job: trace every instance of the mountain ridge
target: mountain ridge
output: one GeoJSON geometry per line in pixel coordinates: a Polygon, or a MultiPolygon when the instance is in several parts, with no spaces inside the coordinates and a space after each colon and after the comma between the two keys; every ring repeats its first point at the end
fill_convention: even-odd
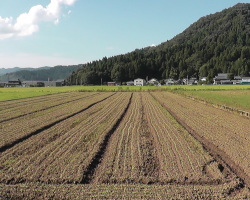
{"type": "Polygon", "coordinates": [[[44,81],[48,80],[48,77],[51,80],[65,79],[66,78],[74,71],[75,71],[83,65],[75,65],[63,66],[59,65],[61,66],[50,67],[44,66],[46,67],[34,68],[21,68],[17,67],[5,69],[6,68],[1,68],[0,70],[0,81],[5,82],[5,81],[21,79],[19,80],[23,81],[31,81],[35,80],[44,81]],[[6,73],[4,74],[1,75],[1,73],[6,73]]]}
{"type": "Polygon", "coordinates": [[[30,71],[40,70],[43,69],[48,69],[52,67],[45,66],[43,67],[36,68],[28,67],[23,67],[25,68],[21,67],[16,67],[6,68],[2,67],[4,68],[0,68],[0,76],[3,75],[7,74],[8,73],[13,73],[19,71],[25,70],[30,71]]]}

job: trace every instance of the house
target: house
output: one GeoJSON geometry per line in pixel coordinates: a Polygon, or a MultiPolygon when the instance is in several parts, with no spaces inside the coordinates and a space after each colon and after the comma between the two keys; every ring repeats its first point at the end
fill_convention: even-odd
{"type": "Polygon", "coordinates": [[[154,78],[153,78],[149,80],[148,83],[150,85],[159,86],[160,84],[158,80],[154,78]]]}
{"type": "Polygon", "coordinates": [[[190,85],[197,85],[198,83],[198,82],[197,78],[192,78],[188,79],[188,80],[187,84],[190,85]]]}
{"type": "Polygon", "coordinates": [[[219,73],[218,76],[215,76],[214,81],[214,83],[212,84],[216,85],[220,84],[224,85],[229,84],[242,84],[242,82],[245,83],[250,82],[250,77],[246,77],[236,76],[231,77],[231,80],[227,73],[219,73]]]}
{"type": "Polygon", "coordinates": [[[126,86],[134,86],[134,81],[129,81],[125,83],[128,85],[126,86]]]}
{"type": "Polygon", "coordinates": [[[5,87],[22,87],[22,82],[18,79],[19,80],[15,80],[7,81],[9,82],[5,84],[5,87]]]}
{"type": "Polygon", "coordinates": [[[183,83],[186,85],[197,85],[198,84],[198,80],[195,78],[192,78],[188,79],[183,79],[183,83]]]}
{"type": "Polygon", "coordinates": [[[220,73],[213,79],[214,81],[213,85],[214,83],[214,85],[227,84],[231,83],[231,82],[228,78],[228,74],[226,73],[220,73]]]}
{"type": "Polygon", "coordinates": [[[164,81],[166,85],[174,85],[175,83],[176,82],[172,79],[167,79],[164,81]]]}
{"type": "Polygon", "coordinates": [[[137,86],[145,86],[146,85],[146,81],[144,79],[138,78],[134,80],[134,85],[137,86]]]}

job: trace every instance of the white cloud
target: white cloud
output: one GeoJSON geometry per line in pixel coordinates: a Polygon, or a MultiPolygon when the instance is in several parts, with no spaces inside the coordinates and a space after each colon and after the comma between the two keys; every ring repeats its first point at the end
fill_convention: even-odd
{"type": "MultiPolygon", "coordinates": [[[[51,0],[51,2],[45,7],[41,6],[43,5],[38,5],[34,6],[30,9],[28,13],[24,13],[20,14],[17,18],[13,24],[13,19],[12,17],[2,18],[0,15],[0,40],[6,39],[9,38],[16,36],[22,37],[23,36],[27,36],[31,35],[36,32],[39,31],[39,22],[46,21],[50,22],[54,22],[56,24],[60,23],[59,22],[59,18],[61,17],[62,13],[62,7],[63,5],[70,6],[74,4],[77,0],[51,0]]],[[[70,14],[71,10],[70,12],[67,14],[70,14]]]]}

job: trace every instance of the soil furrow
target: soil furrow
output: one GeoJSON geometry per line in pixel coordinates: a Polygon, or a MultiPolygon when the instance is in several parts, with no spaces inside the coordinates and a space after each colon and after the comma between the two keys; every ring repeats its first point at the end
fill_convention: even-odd
{"type": "Polygon", "coordinates": [[[23,98],[24,99],[14,99],[10,100],[0,101],[0,111],[3,106],[4,108],[5,109],[10,109],[15,107],[21,104],[22,105],[28,104],[31,103],[42,102],[47,101],[51,99],[58,98],[58,96],[67,96],[67,93],[58,93],[54,94],[50,94],[39,96],[23,98]]]}
{"type": "Polygon", "coordinates": [[[120,117],[116,122],[109,132],[106,135],[100,146],[100,148],[99,150],[93,158],[86,171],[84,172],[83,177],[80,183],[83,184],[89,184],[94,178],[95,171],[100,163],[101,163],[103,157],[106,151],[110,138],[117,128],[121,122],[128,110],[131,104],[132,96],[133,98],[133,93],[132,93],[127,106],[120,117]]]}
{"type": "Polygon", "coordinates": [[[27,135],[16,140],[12,142],[1,147],[0,148],[0,153],[1,153],[7,150],[24,141],[35,135],[36,135],[42,132],[43,131],[48,129],[63,121],[72,117],[82,112],[83,112],[97,104],[104,101],[114,95],[115,95],[115,93],[101,100],[94,103],[93,103],[77,112],[76,112],[65,117],[47,125],[32,132],[27,135]]]}
{"type": "Polygon", "coordinates": [[[200,142],[205,150],[210,153],[210,154],[219,164],[218,168],[226,175],[230,175],[228,174],[233,173],[240,179],[240,185],[239,189],[245,186],[250,187],[250,178],[239,165],[238,165],[222,150],[217,146],[207,139],[201,136],[194,130],[189,126],[188,126],[186,122],[177,116],[171,109],[166,107],[164,104],[159,101],[158,101],[156,97],[150,93],[152,97],[162,105],[174,118],[179,124],[189,132],[189,134],[193,136],[196,140],[200,142]]]}
{"type": "MultiPolygon", "coordinates": [[[[145,116],[146,116],[144,105],[142,102],[141,107],[141,119],[142,123],[141,142],[142,157],[143,162],[143,166],[142,173],[143,171],[145,177],[149,176],[150,177],[155,177],[157,181],[158,180],[159,172],[159,160],[157,156],[156,155],[156,150],[153,137],[149,127],[148,122],[145,116]]],[[[142,99],[142,95],[140,95],[140,101],[143,102],[142,99]]]]}
{"type": "Polygon", "coordinates": [[[26,116],[32,114],[43,111],[59,106],[69,103],[83,99],[94,96],[100,93],[96,93],[96,94],[88,96],[86,96],[76,99],[65,102],[51,106],[41,109],[37,110],[27,113],[13,117],[7,119],[1,120],[0,119],[0,123],[9,121],[15,119],[26,116]]]}

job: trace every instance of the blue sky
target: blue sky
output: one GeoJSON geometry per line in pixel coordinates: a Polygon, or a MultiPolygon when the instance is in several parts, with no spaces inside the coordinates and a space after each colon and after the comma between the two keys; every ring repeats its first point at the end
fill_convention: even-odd
{"type": "MultiPolygon", "coordinates": [[[[172,38],[183,31],[200,18],[209,14],[221,11],[232,6],[240,2],[237,0],[193,0],[189,1],[185,0],[136,0],[130,1],[126,0],[24,0],[20,1],[14,0],[0,1],[0,68],[21,67],[36,67],[62,65],[81,64],[87,62],[125,53],[151,45],[157,45],[172,38]]],[[[250,0],[242,2],[243,3],[250,3],[250,0]]]]}

